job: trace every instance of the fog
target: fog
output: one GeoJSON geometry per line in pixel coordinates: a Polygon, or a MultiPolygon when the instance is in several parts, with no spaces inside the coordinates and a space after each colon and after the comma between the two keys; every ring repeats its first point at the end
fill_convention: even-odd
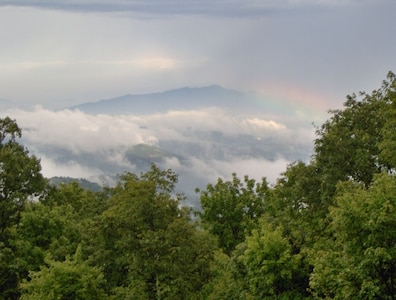
{"type": "Polygon", "coordinates": [[[115,175],[127,172],[140,173],[149,167],[149,160],[143,165],[128,158],[127,154],[133,146],[141,144],[149,145],[163,150],[167,154],[160,158],[153,158],[154,162],[163,169],[170,168],[179,174],[179,189],[188,195],[193,195],[195,187],[203,188],[209,183],[215,183],[218,178],[229,179],[234,171],[239,176],[247,175],[258,180],[265,176],[272,185],[290,162],[297,160],[308,161],[312,152],[314,133],[314,127],[307,121],[290,117],[260,114],[252,115],[231,115],[219,108],[184,111],[170,111],[161,114],[108,116],[104,114],[90,115],[77,110],[53,111],[40,107],[30,110],[15,109],[3,111],[2,117],[7,115],[16,120],[23,132],[22,142],[30,152],[41,159],[42,171],[45,177],[62,176],[83,178],[106,185],[114,184],[115,175]]]}

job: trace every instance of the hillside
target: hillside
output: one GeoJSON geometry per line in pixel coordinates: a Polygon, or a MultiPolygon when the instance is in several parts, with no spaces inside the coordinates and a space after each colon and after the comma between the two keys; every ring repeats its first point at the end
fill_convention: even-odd
{"type": "Polygon", "coordinates": [[[91,114],[108,114],[112,115],[123,114],[136,114],[136,115],[165,112],[171,110],[184,110],[199,109],[209,107],[220,107],[225,108],[231,111],[254,111],[258,108],[255,102],[256,95],[253,93],[246,93],[221,87],[216,85],[197,88],[186,87],[163,92],[135,95],[126,95],[119,97],[97,101],[97,102],[84,103],[68,108],[73,110],[77,109],[83,112],[91,114]]]}

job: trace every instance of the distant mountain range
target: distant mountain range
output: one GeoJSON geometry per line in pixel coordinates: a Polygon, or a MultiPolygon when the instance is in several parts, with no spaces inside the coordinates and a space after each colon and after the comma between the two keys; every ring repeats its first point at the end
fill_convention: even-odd
{"type": "Polygon", "coordinates": [[[221,87],[216,84],[211,86],[194,88],[188,87],[155,93],[136,95],[127,95],[95,102],[85,103],[70,107],[68,109],[77,109],[83,112],[91,114],[108,114],[112,115],[125,114],[134,114],[138,115],[156,113],[162,113],[171,110],[188,110],[212,107],[220,107],[229,111],[246,112],[256,111],[258,108],[257,102],[258,96],[254,93],[246,93],[221,87]]]}

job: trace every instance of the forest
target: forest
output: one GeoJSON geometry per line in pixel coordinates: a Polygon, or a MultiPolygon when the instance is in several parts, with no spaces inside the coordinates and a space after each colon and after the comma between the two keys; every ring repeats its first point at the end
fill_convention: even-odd
{"type": "Polygon", "coordinates": [[[7,116],[0,121],[0,299],[396,299],[396,75],[390,71],[379,89],[348,96],[342,109],[329,111],[329,119],[316,128],[313,156],[309,162],[296,161],[288,166],[274,185],[269,185],[264,176],[261,181],[233,174],[230,180],[220,179],[197,191],[202,209],[195,211],[182,204],[186,196],[174,192],[178,177],[172,170],[162,170],[153,164],[150,170],[141,174],[123,173],[116,185],[96,192],[84,189],[75,182],[53,186],[41,174],[40,160],[19,142],[22,132],[16,121],[7,116]]]}

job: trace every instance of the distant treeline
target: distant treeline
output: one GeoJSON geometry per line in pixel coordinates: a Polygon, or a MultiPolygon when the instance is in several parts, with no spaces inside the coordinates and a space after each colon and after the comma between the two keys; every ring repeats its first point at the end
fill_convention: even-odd
{"type": "Polygon", "coordinates": [[[100,185],[96,183],[83,178],[75,178],[67,177],[56,176],[49,178],[49,183],[59,187],[60,185],[65,184],[70,184],[74,182],[76,182],[81,188],[86,189],[96,192],[100,191],[103,187],[100,185]]]}

